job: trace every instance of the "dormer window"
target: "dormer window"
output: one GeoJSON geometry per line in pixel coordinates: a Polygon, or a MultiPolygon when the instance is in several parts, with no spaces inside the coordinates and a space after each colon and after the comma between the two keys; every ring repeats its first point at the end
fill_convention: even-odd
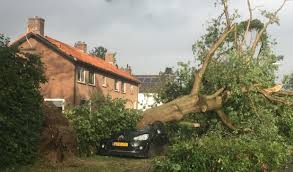
{"type": "Polygon", "coordinates": [[[78,67],[77,70],[77,81],[84,83],[85,83],[85,72],[84,68],[80,67],[78,67]]]}

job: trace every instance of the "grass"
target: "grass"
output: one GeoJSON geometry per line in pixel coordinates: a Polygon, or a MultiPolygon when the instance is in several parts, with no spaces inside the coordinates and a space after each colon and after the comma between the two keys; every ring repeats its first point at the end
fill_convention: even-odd
{"type": "Polygon", "coordinates": [[[140,169],[144,168],[145,169],[150,168],[151,163],[151,159],[124,158],[120,157],[97,156],[96,156],[95,157],[87,158],[83,158],[75,161],[62,164],[55,165],[49,164],[45,162],[38,162],[33,165],[29,166],[22,167],[17,169],[6,171],[9,172],[133,172],[138,170],[136,169],[140,169]]]}

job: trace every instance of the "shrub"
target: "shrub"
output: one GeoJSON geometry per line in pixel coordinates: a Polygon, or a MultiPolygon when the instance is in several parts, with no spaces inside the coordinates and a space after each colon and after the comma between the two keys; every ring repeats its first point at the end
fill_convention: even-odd
{"type": "Polygon", "coordinates": [[[94,96],[92,100],[88,102],[81,106],[73,108],[65,113],[67,118],[71,121],[77,133],[79,148],[80,155],[90,155],[94,153],[97,146],[99,146],[101,139],[107,138],[113,134],[121,131],[134,128],[139,118],[138,111],[131,109],[125,109],[125,101],[121,99],[111,99],[110,97],[94,96]]]}
{"type": "Polygon", "coordinates": [[[0,36],[0,104],[0,162],[0,168],[2,168],[29,163],[36,158],[37,148],[39,142],[40,130],[43,116],[41,107],[43,99],[39,91],[40,83],[45,82],[45,77],[43,71],[43,66],[40,59],[37,55],[27,54],[20,53],[16,48],[8,46],[8,39],[1,35],[0,36]]]}
{"type": "Polygon", "coordinates": [[[173,172],[177,171],[194,172],[192,171],[211,172],[222,171],[231,172],[260,171],[265,169],[271,171],[274,169],[278,168],[288,161],[288,155],[287,146],[279,142],[275,142],[264,140],[242,138],[230,137],[222,138],[215,134],[187,141],[179,142],[173,145],[169,151],[167,159],[158,159],[156,162],[156,171],[166,171],[173,172]]]}

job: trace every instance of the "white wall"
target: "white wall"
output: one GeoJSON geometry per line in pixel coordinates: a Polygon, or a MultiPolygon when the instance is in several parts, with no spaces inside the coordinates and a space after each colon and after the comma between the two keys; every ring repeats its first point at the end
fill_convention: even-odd
{"type": "Polygon", "coordinates": [[[155,106],[158,106],[162,104],[162,103],[157,104],[154,97],[158,94],[156,93],[139,93],[138,96],[138,109],[141,110],[145,110],[151,108],[155,106]]]}

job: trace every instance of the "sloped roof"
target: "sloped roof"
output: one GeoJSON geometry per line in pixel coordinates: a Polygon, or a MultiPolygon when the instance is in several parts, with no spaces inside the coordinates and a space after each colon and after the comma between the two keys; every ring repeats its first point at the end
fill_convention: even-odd
{"type": "Polygon", "coordinates": [[[73,60],[81,61],[82,62],[90,65],[104,71],[115,75],[132,81],[138,83],[140,83],[140,81],[129,73],[128,72],[118,68],[114,65],[108,63],[102,59],[83,52],[78,49],[67,44],[52,38],[48,36],[42,36],[37,34],[31,33],[27,33],[29,34],[25,34],[20,37],[15,41],[11,44],[14,44],[22,39],[26,37],[33,36],[41,37],[42,38],[51,44],[60,51],[67,55],[68,57],[73,58],[73,60]]]}
{"type": "Polygon", "coordinates": [[[160,89],[161,85],[161,83],[160,76],[158,75],[135,75],[136,79],[137,77],[138,79],[141,83],[139,91],[141,93],[158,93],[160,89]]]}

